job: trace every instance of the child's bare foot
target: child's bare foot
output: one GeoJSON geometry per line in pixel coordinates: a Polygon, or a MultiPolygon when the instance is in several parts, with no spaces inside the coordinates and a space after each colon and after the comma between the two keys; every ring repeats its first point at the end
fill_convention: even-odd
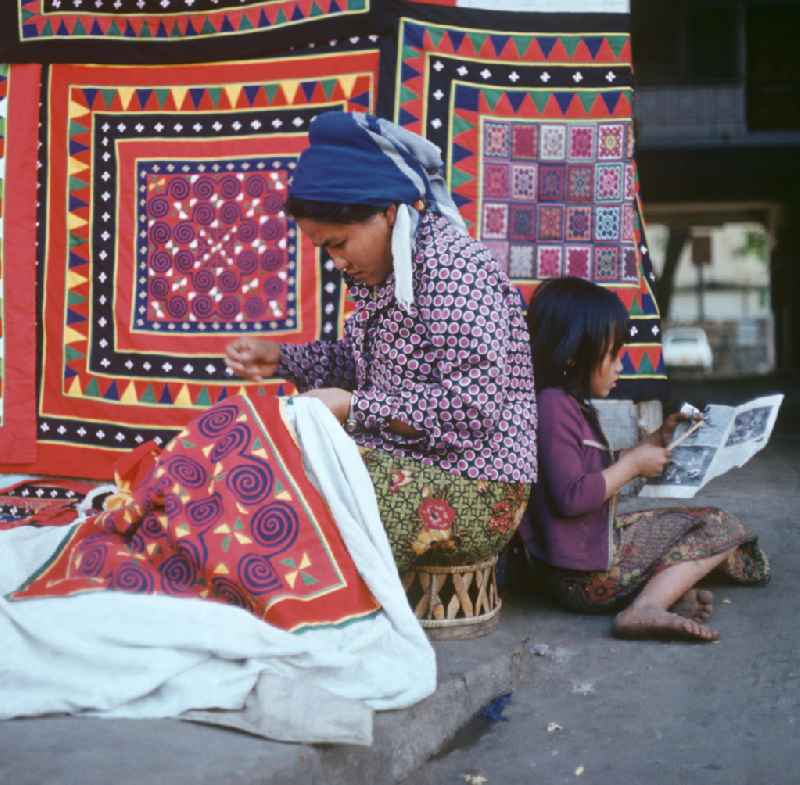
{"type": "Polygon", "coordinates": [[[714,608],[713,604],[714,596],[712,592],[707,590],[703,590],[691,589],[685,593],[681,599],[674,605],[670,609],[671,612],[687,618],[702,623],[706,622],[712,615],[714,608]]]}
{"type": "Polygon", "coordinates": [[[687,639],[709,642],[719,640],[719,632],[693,620],[657,607],[645,606],[632,606],[617,615],[614,624],[614,631],[617,636],[625,638],[664,638],[687,639]]]}

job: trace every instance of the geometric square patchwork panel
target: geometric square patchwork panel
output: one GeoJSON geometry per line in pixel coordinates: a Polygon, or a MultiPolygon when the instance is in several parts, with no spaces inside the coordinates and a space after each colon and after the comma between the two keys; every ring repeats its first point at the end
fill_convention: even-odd
{"type": "Polygon", "coordinates": [[[381,108],[403,127],[426,136],[443,149],[452,193],[472,235],[485,243],[528,302],[539,283],[555,277],[578,276],[615,291],[626,306],[632,320],[622,358],[624,369],[615,396],[637,400],[664,397],[666,379],[660,345],[660,318],[652,288],[654,277],[645,238],[639,202],[632,111],[631,53],[628,15],[560,14],[506,14],[466,9],[430,8],[400,20],[394,63],[382,67],[393,71],[394,96],[381,95],[381,108]]]}
{"type": "MultiPolygon", "coordinates": [[[[164,442],[199,411],[240,390],[241,383],[227,372],[223,358],[225,345],[237,335],[256,334],[294,343],[336,337],[344,296],[333,264],[321,265],[317,251],[283,210],[288,180],[305,145],[308,125],[317,113],[331,109],[370,111],[374,105],[379,52],[365,50],[278,59],[152,68],[57,65],[44,68],[38,203],[39,353],[36,471],[64,474],[72,461],[83,476],[107,476],[114,457],[148,439],[164,442]]],[[[274,379],[261,388],[280,392],[283,382],[274,379]]]]}

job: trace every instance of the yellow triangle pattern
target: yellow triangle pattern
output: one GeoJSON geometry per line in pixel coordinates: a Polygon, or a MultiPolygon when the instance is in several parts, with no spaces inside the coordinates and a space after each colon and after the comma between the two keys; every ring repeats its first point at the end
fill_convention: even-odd
{"type": "Polygon", "coordinates": [[[138,404],[138,396],[136,390],[135,385],[133,381],[131,381],[123,394],[120,399],[122,403],[132,405],[138,404]]]}
{"type": "Polygon", "coordinates": [[[221,575],[226,575],[230,573],[227,567],[224,563],[219,563],[214,570],[214,574],[221,575]]]}
{"type": "Polygon", "coordinates": [[[192,407],[192,402],[188,387],[185,383],[181,389],[179,393],[176,397],[174,402],[176,406],[187,407],[192,407]]]}
{"type": "Polygon", "coordinates": [[[87,283],[88,279],[72,270],[69,270],[67,276],[67,285],[68,289],[73,289],[85,283],[87,283]]]}
{"type": "Polygon", "coordinates": [[[86,337],[72,328],[65,325],[64,329],[63,340],[64,344],[69,344],[74,343],[78,341],[85,341],[86,337]]]}
{"type": "Polygon", "coordinates": [[[83,393],[81,385],[79,376],[75,376],[66,394],[71,397],[82,397],[83,393]]]}

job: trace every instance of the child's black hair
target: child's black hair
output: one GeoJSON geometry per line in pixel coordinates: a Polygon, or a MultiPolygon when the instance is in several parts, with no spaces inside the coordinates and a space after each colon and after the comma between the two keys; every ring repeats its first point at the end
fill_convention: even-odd
{"type": "Polygon", "coordinates": [[[374,215],[384,212],[388,209],[389,203],[383,206],[378,206],[358,204],[338,204],[298,198],[290,195],[287,199],[285,206],[286,211],[295,219],[310,219],[324,223],[341,224],[345,225],[359,223],[367,220],[374,215]]]}
{"type": "Polygon", "coordinates": [[[614,293],[583,279],[568,277],[547,281],[538,288],[528,308],[527,315],[536,385],[539,390],[549,387],[562,387],[580,401],[591,399],[591,376],[610,349],[616,354],[625,342],[628,325],[628,314],[623,304],[614,293]]]}

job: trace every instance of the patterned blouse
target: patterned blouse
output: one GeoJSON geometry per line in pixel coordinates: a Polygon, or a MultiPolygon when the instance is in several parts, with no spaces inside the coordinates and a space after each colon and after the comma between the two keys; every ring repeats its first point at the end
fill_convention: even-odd
{"type": "Polygon", "coordinates": [[[395,302],[393,274],[381,285],[372,288],[356,284],[349,289],[356,308],[345,324],[345,336],[337,342],[321,341],[299,345],[282,344],[279,375],[292,379],[301,390],[333,386],[354,391],[352,411],[357,427],[352,436],[359,445],[428,464],[467,478],[532,483],[536,478],[536,406],[529,341],[520,295],[509,283],[487,248],[458,231],[443,217],[426,213],[420,218],[413,274],[414,304],[407,313],[395,302]],[[409,438],[389,429],[390,420],[399,420],[421,433],[409,438]]]}

